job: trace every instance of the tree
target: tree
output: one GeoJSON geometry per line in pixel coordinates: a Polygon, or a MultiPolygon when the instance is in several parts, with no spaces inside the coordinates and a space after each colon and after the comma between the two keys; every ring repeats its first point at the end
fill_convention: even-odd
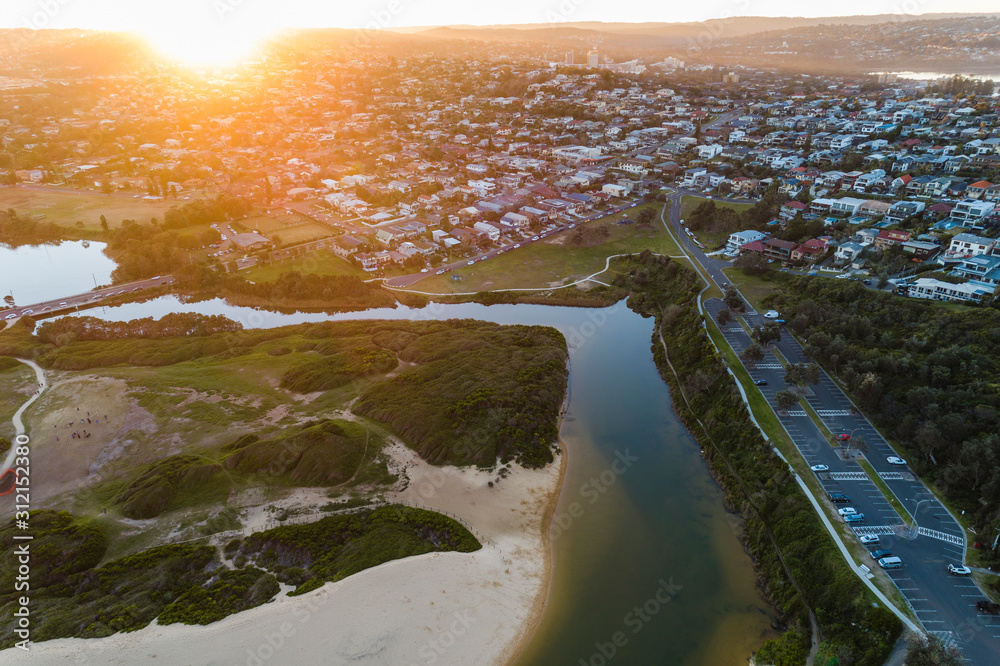
{"type": "Polygon", "coordinates": [[[911,639],[909,647],[907,651],[905,663],[909,666],[960,666],[964,663],[961,655],[955,647],[946,647],[940,638],[932,634],[925,636],[917,636],[911,639]]]}
{"type": "Polygon", "coordinates": [[[103,231],[107,232],[109,228],[107,220],[104,214],[100,214],[100,221],[101,227],[103,231]]]}
{"type": "Polygon", "coordinates": [[[729,309],[723,309],[719,311],[716,320],[720,327],[726,326],[730,322],[733,320],[732,314],[730,313],[729,309]]]}
{"type": "Polygon", "coordinates": [[[767,261],[763,255],[757,252],[745,252],[738,257],[734,262],[734,267],[742,270],[747,276],[760,276],[765,274],[770,270],[767,261]]]}
{"type": "Polygon", "coordinates": [[[734,286],[730,285],[725,290],[724,302],[730,309],[738,311],[744,311],[745,308],[743,300],[739,293],[734,286]]]}
{"type": "Polygon", "coordinates": [[[752,334],[752,338],[756,341],[763,347],[766,347],[770,342],[779,342],[781,338],[780,325],[770,322],[754,328],[752,334]]]}
{"type": "Polygon", "coordinates": [[[15,301],[14,297],[10,294],[7,294],[9,295],[4,296],[4,302],[10,307],[14,307],[15,303],[15,301]]]}
{"type": "Polygon", "coordinates": [[[804,383],[803,372],[803,365],[795,363],[788,366],[784,377],[784,381],[789,384],[796,385],[800,385],[804,383]]]}
{"type": "Polygon", "coordinates": [[[758,344],[754,343],[746,348],[740,355],[742,360],[747,363],[747,365],[752,366],[764,359],[764,352],[758,344]]]}
{"type": "Polygon", "coordinates": [[[101,181],[101,191],[108,196],[114,191],[114,187],[110,181],[106,178],[101,181]]]}
{"type": "Polygon", "coordinates": [[[803,377],[804,381],[810,384],[818,384],[821,376],[821,368],[815,363],[811,363],[803,370],[803,377]]]}
{"type": "Polygon", "coordinates": [[[779,409],[786,412],[798,403],[799,397],[794,392],[787,390],[782,390],[777,392],[775,398],[777,402],[779,409]]]}

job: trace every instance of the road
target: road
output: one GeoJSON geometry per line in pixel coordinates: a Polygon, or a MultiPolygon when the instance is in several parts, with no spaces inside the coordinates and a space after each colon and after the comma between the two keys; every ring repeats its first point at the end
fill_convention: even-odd
{"type": "MultiPolygon", "coordinates": [[[[965,551],[964,531],[944,507],[905,466],[889,464],[887,457],[898,455],[827,374],[823,372],[819,384],[811,386],[805,399],[832,433],[863,437],[867,445],[867,460],[896,497],[917,521],[916,529],[907,526],[855,459],[844,459],[803,409],[795,408],[783,414],[777,407],[776,393],[788,387],[784,381],[785,370],[775,355],[768,353],[764,361],[747,369],[753,381],[766,381],[766,385],[758,387],[809,466],[826,465],[829,469],[815,473],[826,492],[841,492],[850,497],[850,503],[832,505],[838,508],[849,506],[864,514],[864,520],[852,528],[856,535],[879,535],[879,543],[867,546],[869,550],[884,549],[903,559],[904,568],[887,572],[925,629],[960,649],[968,664],[1000,663],[1000,619],[979,614],[974,604],[985,596],[971,578],[949,575],[946,564],[963,564],[965,551]]],[[[792,363],[812,362],[785,329],[781,339],[773,348],[792,363]]],[[[722,329],[727,341],[738,354],[751,343],[750,335],[735,321],[722,329]]],[[[714,318],[726,305],[718,298],[705,302],[706,315],[714,318]]],[[[755,313],[742,317],[751,328],[767,320],[755,313]]],[[[878,567],[873,558],[866,566],[878,567]]]]}
{"type": "Polygon", "coordinates": [[[110,296],[139,291],[153,287],[172,284],[175,280],[172,276],[160,276],[153,278],[97,289],[81,294],[41,302],[26,306],[20,306],[0,312],[4,322],[10,325],[22,316],[27,315],[37,318],[48,316],[99,302],[110,296]]]}

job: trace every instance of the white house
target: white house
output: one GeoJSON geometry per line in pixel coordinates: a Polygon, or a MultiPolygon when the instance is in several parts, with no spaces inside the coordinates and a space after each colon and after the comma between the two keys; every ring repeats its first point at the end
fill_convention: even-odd
{"type": "Polygon", "coordinates": [[[983,218],[993,210],[994,206],[992,202],[973,200],[975,199],[966,199],[956,204],[951,213],[950,217],[961,222],[974,222],[983,218]]]}
{"type": "Polygon", "coordinates": [[[730,252],[735,252],[743,245],[756,241],[762,241],[767,237],[764,233],[754,230],[745,230],[747,231],[736,232],[730,235],[727,242],[726,250],[730,252]]]}
{"type": "Polygon", "coordinates": [[[841,262],[853,262],[863,250],[864,246],[859,243],[851,242],[846,242],[837,247],[834,256],[836,261],[841,262]]]}
{"type": "Polygon", "coordinates": [[[995,245],[997,240],[978,236],[968,233],[960,233],[953,237],[947,251],[952,254],[972,257],[989,253],[995,245]]]}
{"type": "Polygon", "coordinates": [[[605,184],[602,188],[602,192],[616,197],[624,197],[627,193],[627,189],[623,186],[615,184],[605,184]]]}
{"type": "Polygon", "coordinates": [[[718,144],[710,144],[708,145],[701,145],[696,148],[698,154],[701,159],[711,159],[723,151],[723,146],[718,144]]]}
{"type": "Polygon", "coordinates": [[[909,286],[908,295],[911,297],[947,301],[978,301],[993,294],[994,289],[973,283],[953,284],[930,278],[919,278],[909,286]]]}
{"type": "Polygon", "coordinates": [[[483,233],[492,241],[495,242],[500,238],[500,230],[495,226],[486,222],[478,221],[473,226],[474,229],[483,233]]]}

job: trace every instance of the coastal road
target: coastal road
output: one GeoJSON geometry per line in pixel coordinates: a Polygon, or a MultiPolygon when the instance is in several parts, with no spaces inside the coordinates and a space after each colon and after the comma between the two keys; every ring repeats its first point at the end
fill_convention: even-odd
{"type": "MultiPolygon", "coordinates": [[[[907,526],[854,458],[842,456],[803,409],[796,407],[783,414],[778,408],[775,393],[786,388],[784,368],[773,353],[768,353],[764,361],[746,369],[754,381],[766,381],[766,385],[757,387],[778,416],[784,428],[809,465],[826,465],[828,470],[814,472],[826,492],[840,492],[850,497],[850,503],[832,505],[836,508],[850,506],[866,517],[852,528],[856,535],[879,535],[879,543],[866,546],[871,551],[885,549],[904,560],[903,569],[886,571],[926,630],[941,637],[946,644],[957,646],[969,664],[1000,664],[1000,619],[978,614],[975,604],[986,596],[970,577],[954,576],[947,572],[947,564],[962,565],[965,553],[964,530],[906,466],[888,464],[887,457],[897,455],[875,428],[864,418],[835,382],[824,372],[818,385],[810,385],[806,400],[833,435],[862,436],[867,444],[867,461],[911,515],[916,516],[916,527],[907,526]]],[[[773,348],[792,363],[810,363],[796,340],[784,329],[782,339],[773,348]]],[[[751,338],[737,320],[722,328],[727,342],[738,354],[751,344],[751,338]]],[[[718,298],[705,301],[706,314],[714,318],[726,305],[718,298]]],[[[751,328],[767,320],[754,313],[743,318],[751,328]]],[[[871,569],[877,568],[874,558],[865,564],[871,569]]]]}
{"type": "Polygon", "coordinates": [[[35,318],[39,318],[93,304],[111,296],[134,292],[153,287],[172,284],[175,280],[172,276],[157,276],[157,277],[93,290],[85,293],[41,302],[30,305],[11,308],[7,310],[0,310],[0,320],[9,325],[15,322],[22,316],[29,315],[35,318]]]}

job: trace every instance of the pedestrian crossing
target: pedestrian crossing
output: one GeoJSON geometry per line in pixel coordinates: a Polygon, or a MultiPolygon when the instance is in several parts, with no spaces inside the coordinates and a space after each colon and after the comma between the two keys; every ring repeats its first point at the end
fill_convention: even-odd
{"type": "Polygon", "coordinates": [[[905,476],[902,472],[879,472],[879,476],[884,480],[906,480],[909,475],[905,476]]]}
{"type": "Polygon", "coordinates": [[[824,417],[850,416],[851,412],[848,410],[815,410],[818,415],[822,418],[824,417]]]}
{"type": "Polygon", "coordinates": [[[892,526],[856,526],[858,527],[851,527],[857,536],[870,536],[875,535],[882,536],[895,535],[895,528],[892,526]]]}
{"type": "Polygon", "coordinates": [[[839,481],[864,481],[869,479],[865,472],[832,472],[828,474],[832,480],[839,481]]]}

